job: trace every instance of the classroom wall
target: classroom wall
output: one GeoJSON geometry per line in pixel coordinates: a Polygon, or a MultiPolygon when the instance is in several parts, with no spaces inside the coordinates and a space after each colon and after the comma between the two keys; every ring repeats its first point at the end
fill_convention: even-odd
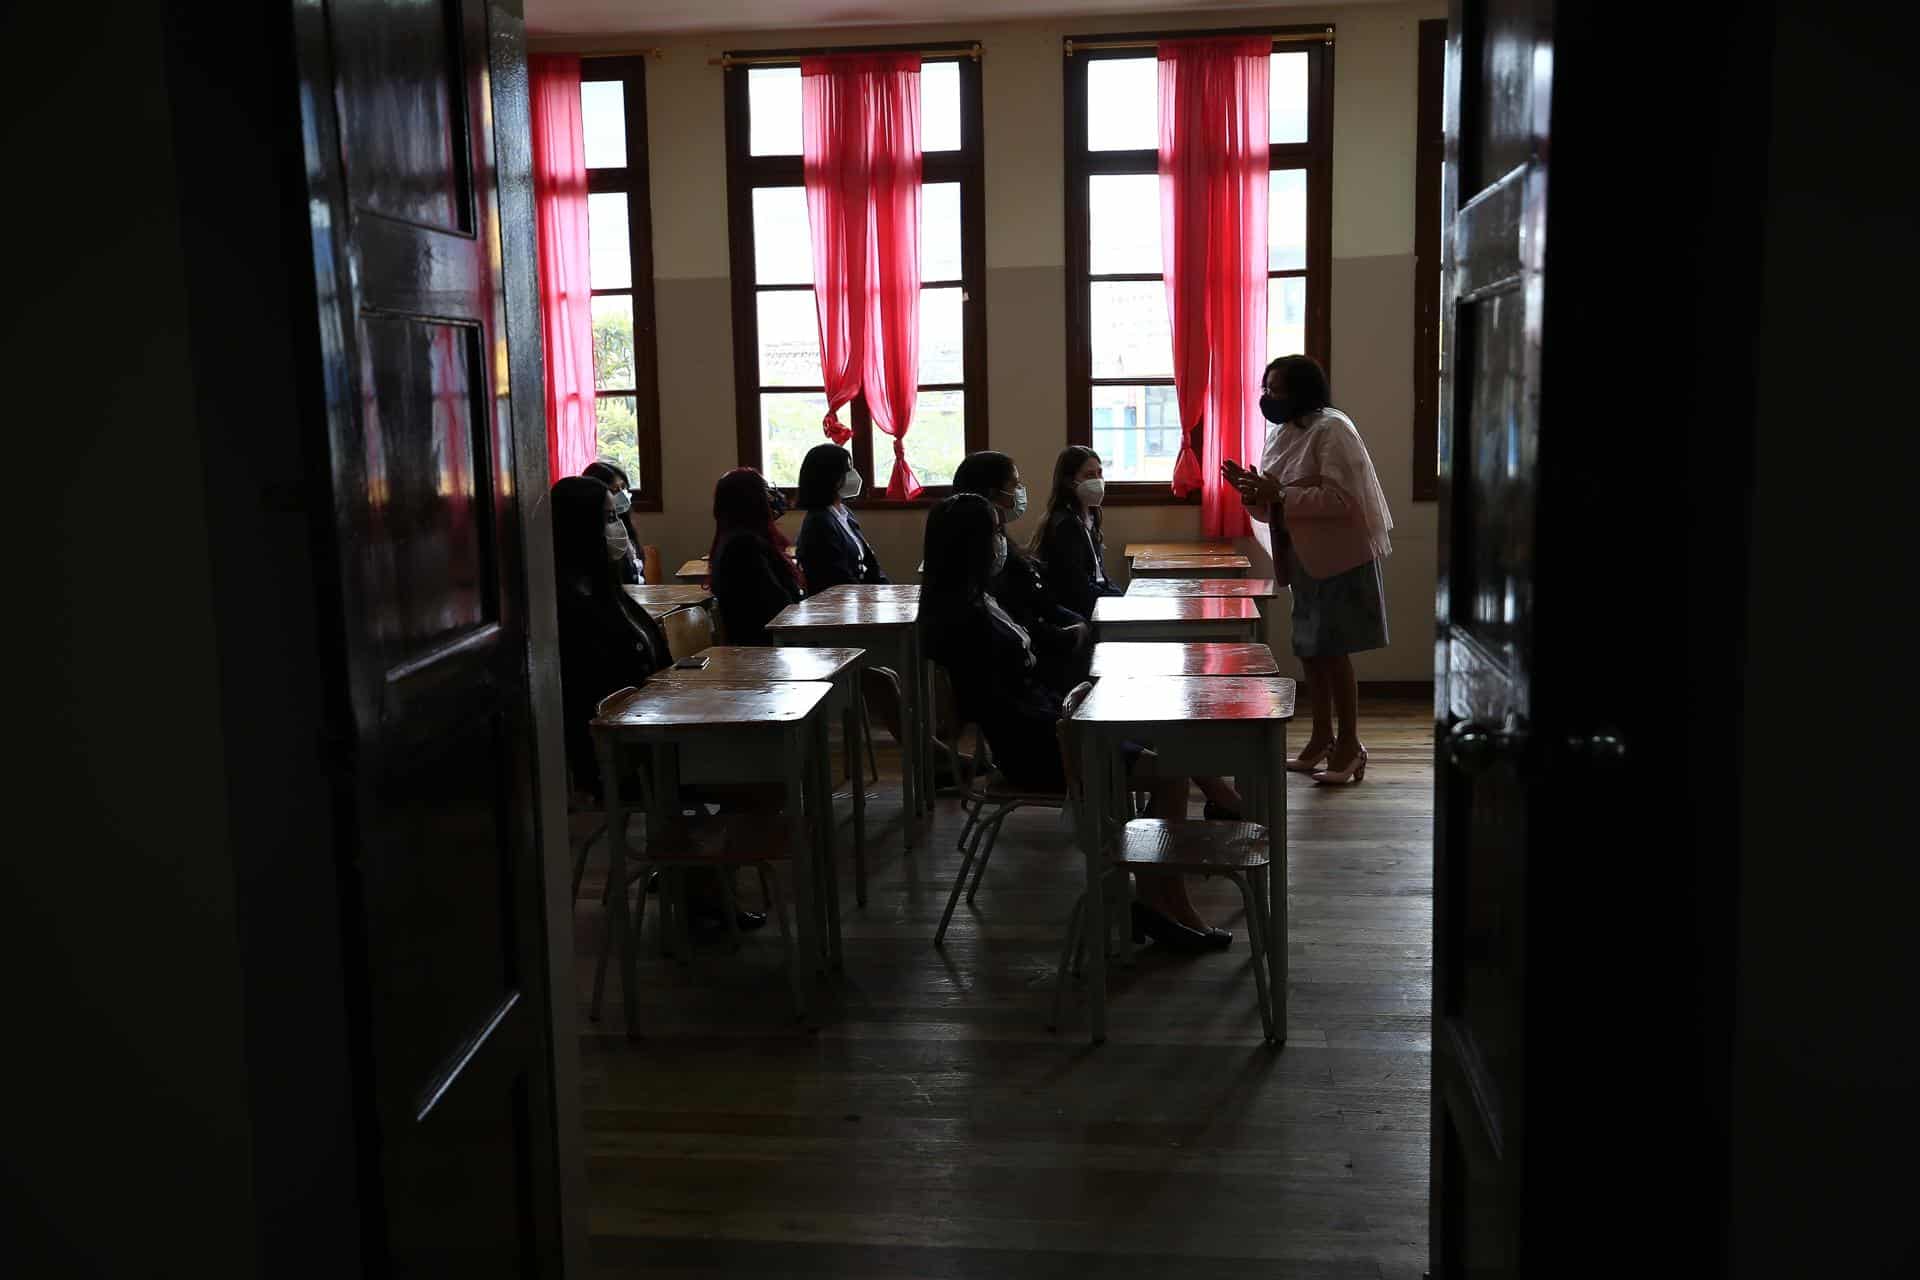
{"type": "MultiPolygon", "coordinates": [[[[1330,22],[1337,26],[1333,171],[1332,355],[1335,395],[1367,438],[1397,522],[1386,578],[1393,645],[1355,660],[1363,679],[1431,679],[1436,509],[1411,502],[1415,94],[1418,20],[1446,14],[1442,3],[1143,14],[1024,23],[762,32],[660,40],[665,56],[648,64],[648,99],[665,510],[634,517],[640,539],[660,545],[669,569],[709,544],[711,482],[737,460],[733,396],[722,74],[707,58],[730,49],[964,39],[983,45],[989,445],[1012,454],[1035,489],[1065,440],[1065,305],[1061,37],[1088,32],[1330,22]]],[[[1116,506],[1106,513],[1112,571],[1127,540],[1198,536],[1197,507],[1116,506]]],[[[908,581],[918,561],[923,511],[865,512],[862,525],[893,577],[908,581]]],[[[597,40],[534,40],[535,48],[632,49],[633,33],[597,40]]],[[[1284,618],[1272,639],[1286,643],[1284,618]]]]}

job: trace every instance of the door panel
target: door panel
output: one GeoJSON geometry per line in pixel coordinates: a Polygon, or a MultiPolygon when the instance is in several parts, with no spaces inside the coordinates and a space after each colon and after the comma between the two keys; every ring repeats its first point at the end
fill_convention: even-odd
{"type": "Polygon", "coordinates": [[[1531,736],[1536,525],[1547,119],[1553,9],[1545,0],[1455,0],[1450,14],[1442,241],[1443,374],[1440,395],[1440,584],[1436,599],[1436,850],[1432,1254],[1436,1276],[1502,1277],[1521,1274],[1527,1115],[1529,786],[1521,765],[1531,736]]]}
{"type": "Polygon", "coordinates": [[[357,1060],[367,1272],[374,1275],[539,1275],[558,1268],[549,1017],[525,627],[527,594],[501,302],[498,180],[493,164],[486,5],[475,0],[307,0],[296,7],[325,371],[337,570],[341,831],[359,1018],[357,1060]]]}

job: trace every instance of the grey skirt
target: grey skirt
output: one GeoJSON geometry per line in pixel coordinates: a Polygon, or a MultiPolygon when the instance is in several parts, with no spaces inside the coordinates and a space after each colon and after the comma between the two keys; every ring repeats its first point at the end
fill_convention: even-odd
{"type": "Polygon", "coordinates": [[[1382,574],[1377,558],[1323,580],[1311,577],[1290,546],[1288,552],[1292,606],[1292,648],[1296,656],[1307,658],[1338,656],[1385,647],[1389,643],[1382,574]]]}

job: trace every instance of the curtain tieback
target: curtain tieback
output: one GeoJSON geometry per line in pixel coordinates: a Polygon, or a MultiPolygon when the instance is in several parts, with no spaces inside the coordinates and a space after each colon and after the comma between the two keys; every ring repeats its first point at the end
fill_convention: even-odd
{"type": "Polygon", "coordinates": [[[852,436],[852,431],[841,423],[836,410],[830,409],[823,419],[823,434],[834,443],[843,446],[852,436]]]}

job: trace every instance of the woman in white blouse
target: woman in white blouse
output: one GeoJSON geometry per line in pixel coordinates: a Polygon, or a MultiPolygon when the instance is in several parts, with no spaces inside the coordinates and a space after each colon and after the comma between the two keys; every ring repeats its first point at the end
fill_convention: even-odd
{"type": "Polygon", "coordinates": [[[1274,360],[1265,371],[1260,407],[1270,426],[1259,472],[1223,462],[1223,473],[1239,494],[1251,517],[1271,524],[1275,567],[1292,590],[1292,647],[1305,668],[1314,720],[1308,743],[1288,768],[1311,773],[1316,783],[1343,784],[1362,780],[1368,757],[1358,731],[1357,682],[1350,654],[1386,646],[1388,639],[1381,561],[1391,553],[1391,518],[1370,457],[1351,418],[1332,406],[1325,371],[1309,356],[1293,355],[1274,360]]]}

